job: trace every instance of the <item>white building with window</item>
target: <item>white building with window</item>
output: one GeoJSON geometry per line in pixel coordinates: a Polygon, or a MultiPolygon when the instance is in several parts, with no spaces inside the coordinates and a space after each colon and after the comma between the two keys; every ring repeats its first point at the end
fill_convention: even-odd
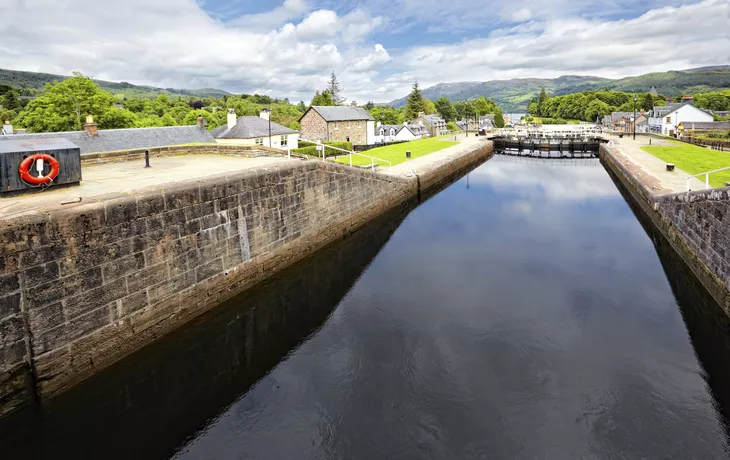
{"type": "Polygon", "coordinates": [[[429,137],[427,130],[421,125],[411,125],[407,123],[400,125],[381,125],[379,121],[376,127],[376,142],[381,143],[386,143],[400,141],[408,141],[420,139],[424,137],[429,137]]]}
{"type": "Polygon", "coordinates": [[[227,124],[215,129],[211,133],[217,143],[239,145],[265,146],[285,150],[298,148],[299,132],[286,127],[274,122],[270,122],[268,109],[263,111],[259,117],[251,116],[236,117],[234,109],[229,109],[228,114],[227,124]]]}
{"type": "Polygon", "coordinates": [[[677,135],[680,123],[695,122],[710,122],[715,120],[710,113],[696,107],[690,103],[683,104],[674,104],[653,108],[654,117],[649,118],[649,129],[653,132],[657,132],[666,135],[673,136],[677,135]]]}

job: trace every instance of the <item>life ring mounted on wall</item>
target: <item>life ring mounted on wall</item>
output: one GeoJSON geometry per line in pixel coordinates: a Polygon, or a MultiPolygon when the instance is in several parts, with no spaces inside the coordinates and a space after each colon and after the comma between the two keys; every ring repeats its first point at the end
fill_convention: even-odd
{"type": "Polygon", "coordinates": [[[50,185],[54,179],[58,176],[60,169],[59,162],[53,156],[46,154],[34,154],[27,157],[20,163],[19,172],[21,179],[25,182],[32,185],[50,185]],[[50,172],[46,175],[42,174],[45,168],[45,163],[50,164],[50,172]],[[31,172],[34,168],[38,174],[38,176],[33,175],[31,172]]]}

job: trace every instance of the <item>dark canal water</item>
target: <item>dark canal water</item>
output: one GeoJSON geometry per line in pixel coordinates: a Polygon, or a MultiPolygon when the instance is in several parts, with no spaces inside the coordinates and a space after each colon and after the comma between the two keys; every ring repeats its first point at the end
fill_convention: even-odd
{"type": "Polygon", "coordinates": [[[637,218],[597,159],[565,162],[494,158],[424,203],[399,209],[284,273],[264,287],[236,299],[57,398],[0,421],[0,458],[139,459],[510,459],[529,460],[728,459],[728,408],[730,404],[730,327],[664,241],[637,218]]]}

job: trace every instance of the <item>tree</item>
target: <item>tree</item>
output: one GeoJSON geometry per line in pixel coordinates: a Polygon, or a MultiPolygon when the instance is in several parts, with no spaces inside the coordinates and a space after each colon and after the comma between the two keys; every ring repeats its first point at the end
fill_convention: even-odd
{"type": "Polygon", "coordinates": [[[436,109],[434,103],[427,99],[423,99],[424,105],[424,113],[427,114],[432,114],[436,113],[436,109]]]}
{"type": "Polygon", "coordinates": [[[340,95],[342,90],[336,77],[334,70],[333,69],[330,79],[328,83],[327,89],[332,98],[333,104],[331,105],[338,105],[342,104],[346,99],[340,95]]]}
{"type": "Polygon", "coordinates": [[[20,107],[20,102],[18,98],[17,90],[11,90],[4,93],[3,99],[0,99],[2,105],[4,109],[9,110],[18,110],[20,107]]]}
{"type": "Polygon", "coordinates": [[[320,93],[319,91],[316,92],[314,97],[312,100],[310,105],[315,106],[332,106],[336,105],[333,99],[329,90],[325,90],[320,93]]]}
{"type": "Polygon", "coordinates": [[[505,122],[501,111],[499,111],[495,114],[494,121],[494,126],[498,128],[502,128],[505,126],[505,122]]]}
{"type": "Polygon", "coordinates": [[[460,129],[456,123],[452,121],[449,121],[447,124],[447,129],[451,132],[455,132],[460,131],[460,129]]]}
{"type": "Polygon", "coordinates": [[[369,101],[365,104],[364,108],[369,111],[375,107],[375,105],[372,101],[369,101]]]}
{"type": "Polygon", "coordinates": [[[542,112],[544,104],[548,101],[549,98],[544,88],[542,88],[539,96],[537,104],[538,114],[541,116],[546,115],[542,112]]]}
{"type": "Polygon", "coordinates": [[[133,112],[126,109],[117,108],[112,106],[103,112],[97,117],[96,121],[100,129],[114,129],[129,128],[134,126],[136,118],[133,112]]]}
{"type": "Polygon", "coordinates": [[[448,122],[452,122],[456,119],[457,115],[456,111],[450,101],[447,97],[441,97],[434,104],[437,111],[441,118],[448,122]]]}
{"type": "Polygon", "coordinates": [[[80,130],[87,114],[99,117],[112,107],[113,98],[112,94],[102,90],[90,79],[78,73],[74,73],[74,77],[61,81],[47,84],[43,95],[30,102],[17,118],[17,124],[24,127],[31,132],[64,131],[80,130]]]}
{"type": "Polygon", "coordinates": [[[404,114],[406,119],[412,120],[418,117],[421,112],[425,113],[425,108],[424,99],[417,81],[412,85],[412,92],[409,94],[404,114]]]}
{"type": "Polygon", "coordinates": [[[307,109],[306,105],[305,105],[304,101],[300,101],[297,106],[298,110],[303,114],[307,109]]]}
{"type": "Polygon", "coordinates": [[[642,101],[641,106],[645,111],[649,111],[653,109],[654,104],[654,100],[651,94],[650,93],[646,93],[643,97],[642,101]]]}
{"type": "Polygon", "coordinates": [[[369,112],[377,122],[381,122],[384,124],[402,124],[404,120],[403,114],[399,110],[389,106],[374,106],[369,112]]]}

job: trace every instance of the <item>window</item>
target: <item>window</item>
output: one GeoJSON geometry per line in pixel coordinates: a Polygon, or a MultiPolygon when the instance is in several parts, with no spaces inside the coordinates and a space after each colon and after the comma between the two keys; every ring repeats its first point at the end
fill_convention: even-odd
{"type": "Polygon", "coordinates": [[[280,145],[283,146],[287,146],[288,144],[288,136],[286,135],[282,135],[280,139],[280,145]]]}
{"type": "Polygon", "coordinates": [[[258,145],[263,145],[263,138],[256,138],[255,140],[255,144],[258,145]]]}
{"type": "Polygon", "coordinates": [[[671,123],[671,116],[667,116],[666,118],[666,122],[669,123],[671,123]]]}
{"type": "Polygon", "coordinates": [[[362,135],[358,135],[358,143],[361,144],[362,144],[362,135]]]}
{"type": "Polygon", "coordinates": [[[347,123],[347,128],[349,129],[351,128],[351,124],[349,120],[347,123]]]}
{"type": "Polygon", "coordinates": [[[338,122],[334,122],[334,129],[337,130],[339,129],[338,124],[338,122]]]}
{"type": "Polygon", "coordinates": [[[358,128],[361,128],[361,121],[358,120],[357,125],[358,128]]]}

